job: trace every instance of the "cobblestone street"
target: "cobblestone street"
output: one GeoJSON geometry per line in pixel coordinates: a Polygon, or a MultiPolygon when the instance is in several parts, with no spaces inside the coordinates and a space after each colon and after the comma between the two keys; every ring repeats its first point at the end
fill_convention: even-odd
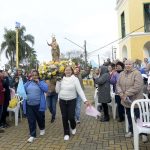
{"type": "MultiPolygon", "coordinates": [[[[97,120],[93,117],[92,117],[85,115],[84,110],[84,105],[82,105],[81,123],[77,126],[77,132],[75,136],[70,135],[72,136],[71,137],[69,141],[64,142],[63,137],[63,129],[60,112],[59,105],[57,108],[57,116],[56,120],[52,125],[50,122],[50,115],[48,111],[48,109],[46,113],[46,134],[40,138],[39,133],[39,128],[37,131],[37,139],[32,143],[27,143],[27,140],[29,136],[27,119],[23,119],[21,123],[19,119],[19,124],[16,128],[13,121],[8,123],[12,126],[6,129],[5,128],[5,133],[0,133],[0,150],[97,150],[133,150],[133,138],[126,138],[124,137],[125,131],[125,123],[118,123],[115,119],[115,121],[111,118],[110,122],[102,123],[98,120],[97,120]]],[[[93,101],[93,96],[94,90],[91,86],[87,86],[85,90],[86,95],[91,102],[93,101]]],[[[140,140],[140,146],[141,150],[150,150],[150,142],[143,144],[140,140]]]]}

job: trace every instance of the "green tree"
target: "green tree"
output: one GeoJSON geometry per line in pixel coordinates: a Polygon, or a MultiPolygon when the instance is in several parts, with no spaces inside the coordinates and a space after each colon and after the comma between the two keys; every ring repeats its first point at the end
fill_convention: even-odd
{"type": "MultiPolygon", "coordinates": [[[[34,37],[30,34],[25,35],[26,28],[23,25],[19,30],[18,40],[19,42],[19,63],[23,61],[25,58],[25,57],[27,58],[31,56],[32,56],[32,51],[33,53],[33,54],[36,58],[36,53],[33,49],[32,47],[34,44],[34,37]]],[[[4,40],[1,44],[1,46],[0,53],[5,52],[6,57],[9,61],[12,68],[14,63],[15,64],[16,47],[16,31],[14,30],[9,30],[5,28],[4,31],[4,36],[3,34],[4,40]]]]}

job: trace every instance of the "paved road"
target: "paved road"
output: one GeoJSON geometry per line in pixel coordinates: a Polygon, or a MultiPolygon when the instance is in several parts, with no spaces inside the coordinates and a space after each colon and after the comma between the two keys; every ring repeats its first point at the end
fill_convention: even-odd
{"type": "MultiPolygon", "coordinates": [[[[70,140],[65,142],[64,143],[63,136],[63,131],[61,117],[59,107],[58,105],[57,113],[57,117],[56,121],[52,124],[50,122],[50,115],[48,111],[46,113],[46,134],[40,138],[39,133],[39,128],[37,131],[37,139],[33,142],[35,143],[27,143],[27,140],[29,136],[27,120],[23,118],[23,122],[19,122],[18,128],[14,126],[14,122],[10,122],[8,123],[12,126],[6,129],[5,128],[5,133],[0,133],[0,150],[133,150],[133,138],[126,138],[124,137],[125,131],[124,123],[119,123],[111,118],[110,122],[105,123],[101,123],[100,121],[95,119],[95,118],[85,115],[84,110],[84,105],[82,108],[81,120],[81,124],[77,126],[77,132],[75,136],[71,136],[70,140]]],[[[87,96],[89,100],[93,101],[93,94],[94,92],[92,87],[88,86],[85,90],[86,96],[87,96]]],[[[150,150],[150,142],[143,144],[140,140],[140,146],[141,150],[150,150]]]]}

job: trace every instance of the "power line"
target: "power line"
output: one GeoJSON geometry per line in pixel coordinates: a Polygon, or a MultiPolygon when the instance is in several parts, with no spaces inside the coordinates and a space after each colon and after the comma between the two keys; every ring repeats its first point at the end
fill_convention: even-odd
{"type": "Polygon", "coordinates": [[[84,50],[85,48],[82,47],[74,42],[67,38],[63,38],[69,41],[79,47],[84,50]]]}
{"type": "MultiPolygon", "coordinates": [[[[88,53],[89,56],[90,54],[100,50],[118,41],[122,39],[122,38],[123,37],[119,38],[101,47],[88,53]]],[[[124,38],[135,32],[144,27],[145,26],[142,26],[138,28],[127,34],[124,38]]]]}

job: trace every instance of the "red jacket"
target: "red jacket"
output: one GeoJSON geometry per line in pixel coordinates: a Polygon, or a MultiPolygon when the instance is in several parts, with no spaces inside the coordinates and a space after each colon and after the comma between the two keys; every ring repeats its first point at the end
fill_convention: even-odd
{"type": "Polygon", "coordinates": [[[1,78],[0,81],[0,105],[3,105],[4,101],[4,90],[1,78]]]}

